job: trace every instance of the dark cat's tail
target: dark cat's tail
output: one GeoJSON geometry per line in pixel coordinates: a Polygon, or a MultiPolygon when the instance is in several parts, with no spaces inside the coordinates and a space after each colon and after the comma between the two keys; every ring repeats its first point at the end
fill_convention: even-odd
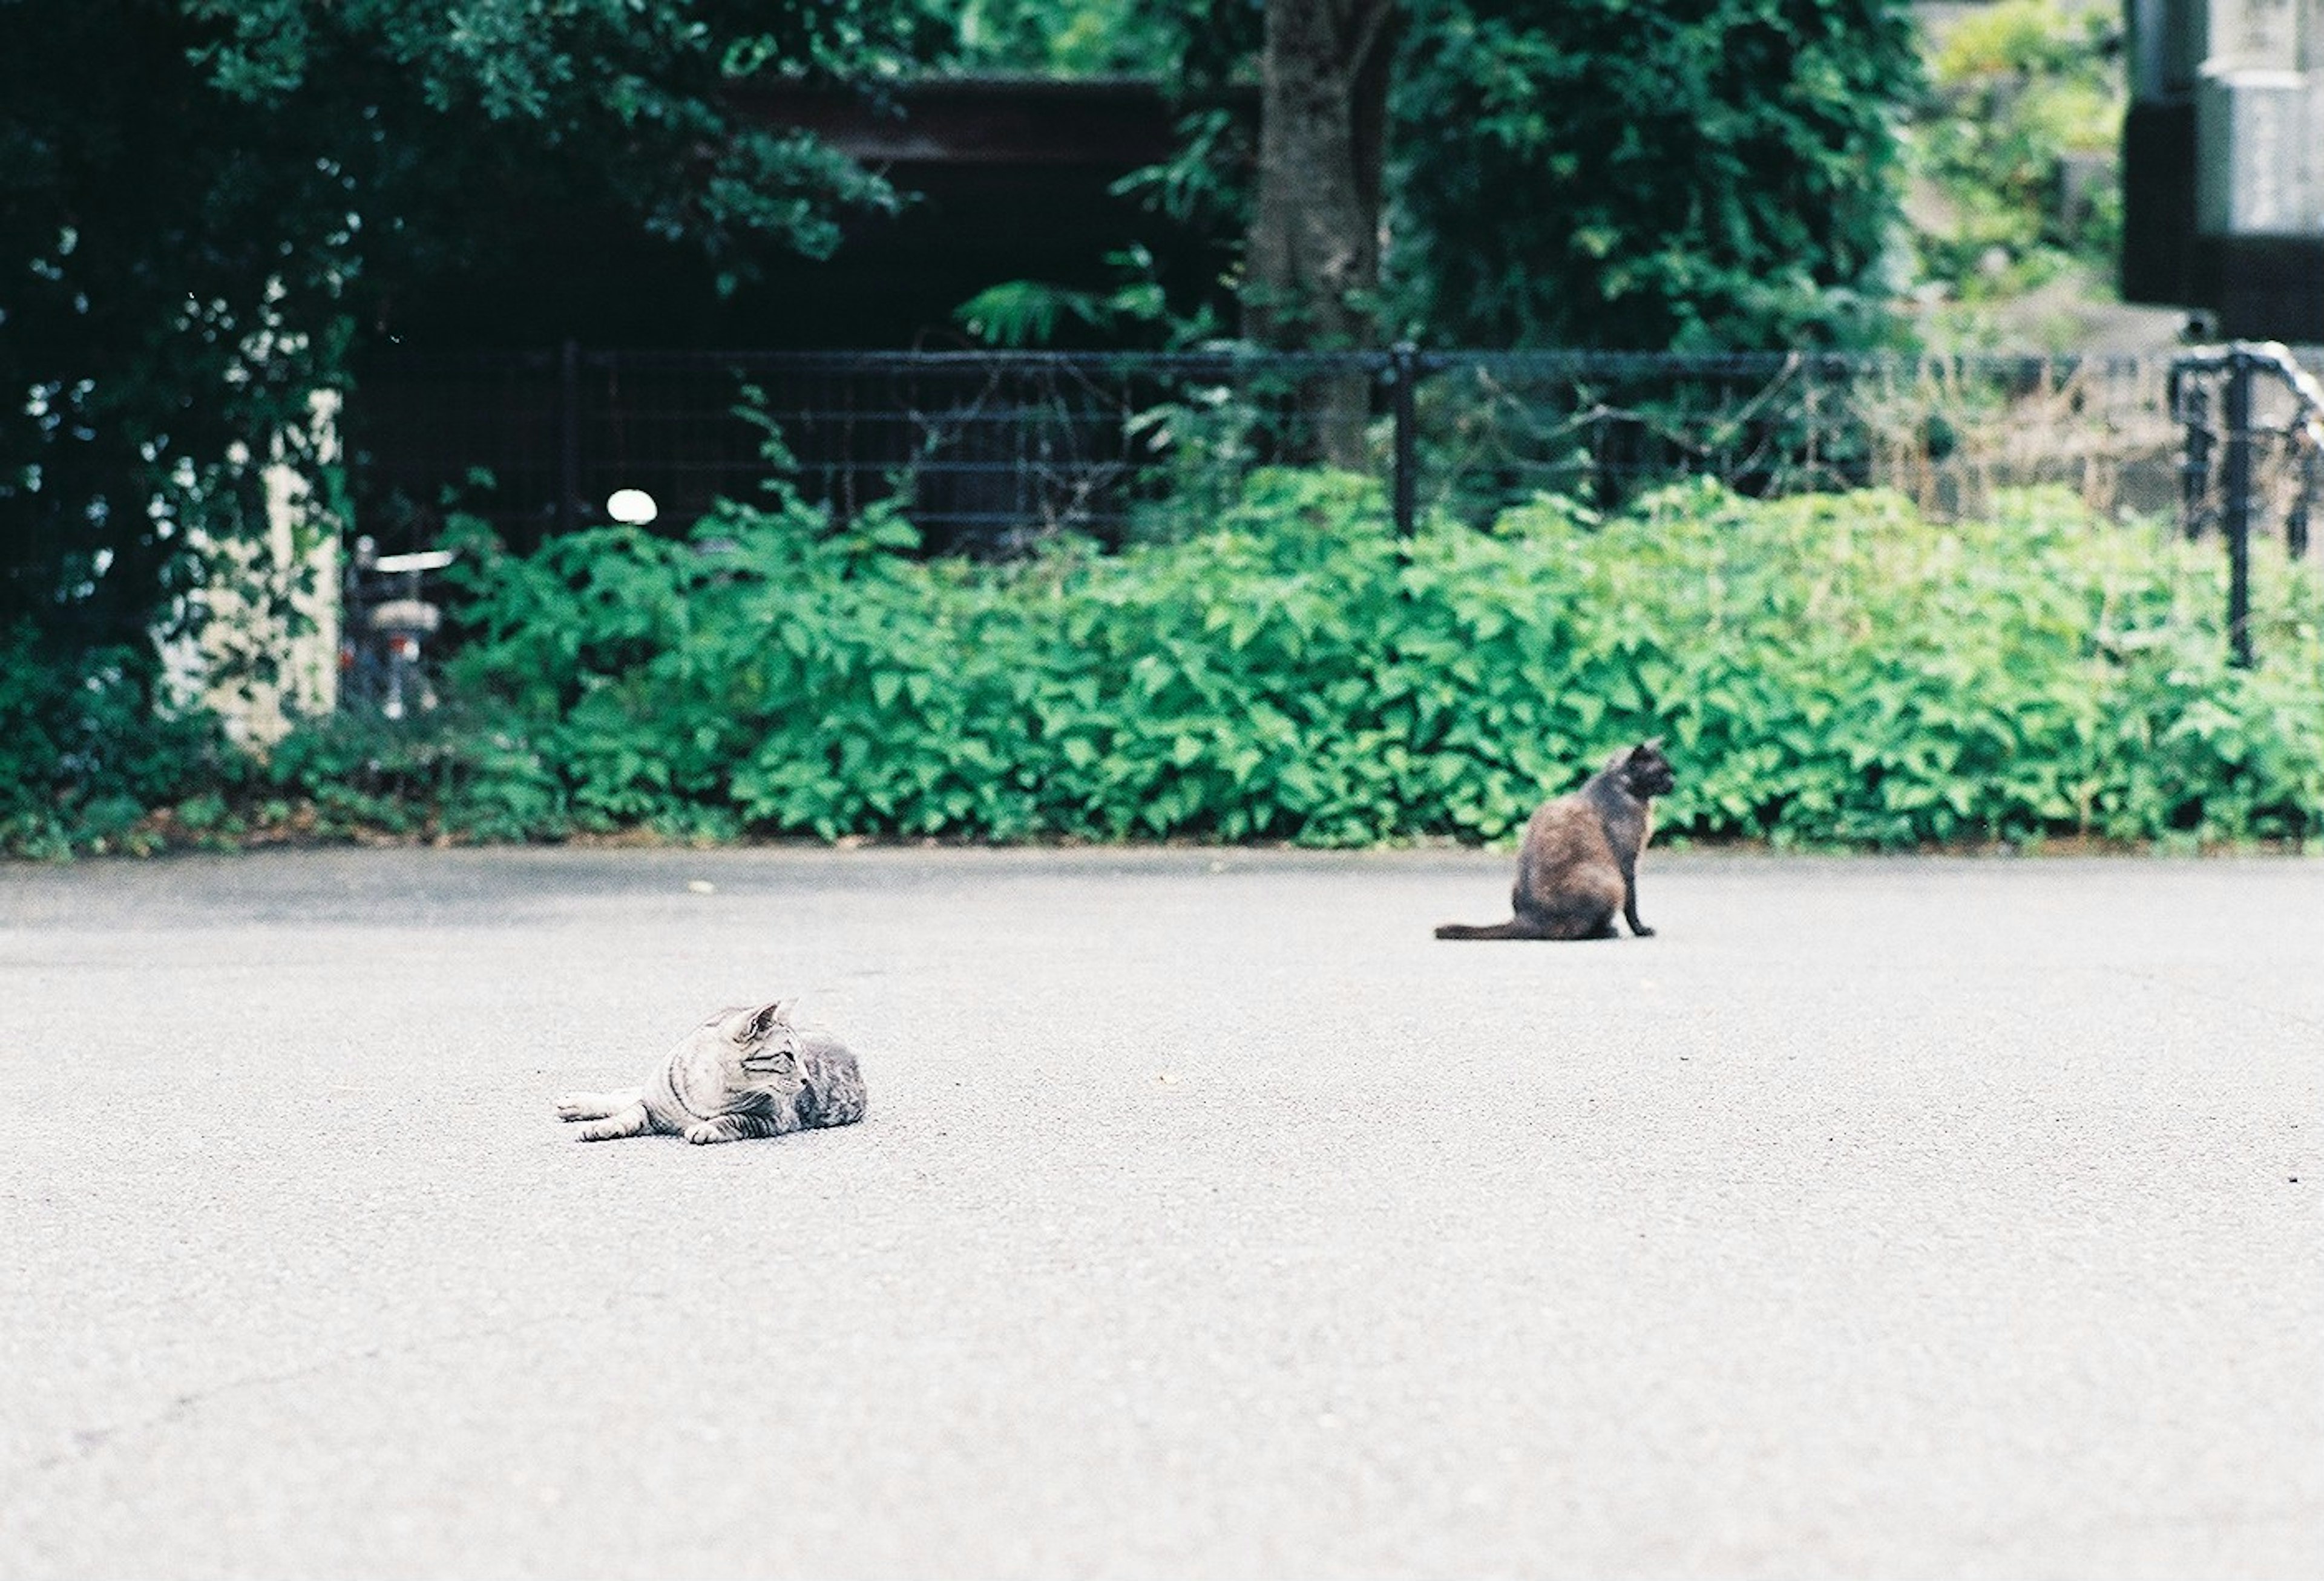
{"type": "Polygon", "coordinates": [[[1523,917],[1514,917],[1500,924],[1483,925],[1452,924],[1438,925],[1434,935],[1439,940],[1538,940],[1552,936],[1536,924],[1523,917]]]}

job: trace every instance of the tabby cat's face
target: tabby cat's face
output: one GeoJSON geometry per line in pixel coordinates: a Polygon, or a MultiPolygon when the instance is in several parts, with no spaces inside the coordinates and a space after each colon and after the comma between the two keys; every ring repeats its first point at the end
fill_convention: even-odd
{"type": "Polygon", "coordinates": [[[697,1030],[696,1037],[714,1040],[731,1088],[788,1093],[798,1091],[804,1080],[799,1060],[800,1039],[789,1018],[789,1000],[754,1007],[734,1007],[720,1011],[697,1030]]]}

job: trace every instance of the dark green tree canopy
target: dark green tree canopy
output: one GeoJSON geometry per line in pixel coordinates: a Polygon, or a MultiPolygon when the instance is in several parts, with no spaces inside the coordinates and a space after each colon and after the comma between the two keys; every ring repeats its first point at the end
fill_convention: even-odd
{"type": "MultiPolygon", "coordinates": [[[[1384,333],[1464,345],[1732,348],[1863,344],[1883,336],[1888,253],[1898,222],[1899,118],[1923,91],[1909,5],[1894,0],[1399,0],[1385,134],[1383,282],[1361,308],[1379,315],[1384,333]]],[[[1120,0],[1139,40],[1167,59],[1176,78],[1199,85],[1259,77],[1265,18],[1290,0],[1120,0]]],[[[1174,174],[1181,185],[1248,183],[1249,170],[1187,159],[1174,174]]],[[[1225,147],[1213,115],[1189,120],[1209,148],[1225,147]]],[[[1305,12],[1351,13],[1353,0],[1295,0],[1305,12]]]]}
{"type": "Polygon", "coordinates": [[[1895,216],[1895,117],[1920,81],[1907,6],[1892,0],[1420,0],[1396,87],[1391,267],[1408,325],[1431,338],[1464,345],[1728,348],[1848,343],[1876,334],[1884,286],[1878,275],[1895,216]]]}
{"type": "Polygon", "coordinates": [[[648,233],[701,249],[731,282],[768,245],[827,253],[847,207],[893,203],[886,185],[805,135],[735,120],[722,105],[724,86],[761,73],[875,80],[899,69],[926,19],[917,7],[859,0],[0,0],[0,621],[29,616],[78,640],[130,640],[194,568],[184,546],[191,524],[225,537],[247,529],[258,509],[257,468],[274,444],[298,445],[310,391],[340,381],[352,335],[392,317],[397,293],[456,278],[528,210],[569,203],[622,213],[648,233]]]}

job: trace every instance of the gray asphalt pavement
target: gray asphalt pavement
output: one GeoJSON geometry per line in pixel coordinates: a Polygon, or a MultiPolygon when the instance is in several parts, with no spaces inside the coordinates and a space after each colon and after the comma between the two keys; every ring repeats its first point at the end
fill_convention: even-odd
{"type": "Polygon", "coordinates": [[[1437,943],[1433,924],[1505,915],[1508,859],[1495,854],[866,851],[362,851],[0,869],[0,1576],[2312,1576],[2324,1574],[2324,865],[2313,860],[1821,860],[1650,854],[1641,905],[1656,939],[1563,945],[1437,943]],[[551,1113],[560,1089],[624,1084],[709,1008],[788,992],[861,1051],[873,1109],[862,1127],[704,1149],[669,1138],[577,1145],[551,1113]]]}

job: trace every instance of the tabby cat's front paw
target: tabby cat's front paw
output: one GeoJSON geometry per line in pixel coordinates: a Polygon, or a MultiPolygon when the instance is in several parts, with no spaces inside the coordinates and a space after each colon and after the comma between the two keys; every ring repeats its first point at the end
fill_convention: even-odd
{"type": "Polygon", "coordinates": [[[693,1122],[684,1128],[683,1135],[688,1143],[698,1145],[715,1144],[736,1139],[733,1131],[720,1120],[714,1119],[693,1122]]]}

